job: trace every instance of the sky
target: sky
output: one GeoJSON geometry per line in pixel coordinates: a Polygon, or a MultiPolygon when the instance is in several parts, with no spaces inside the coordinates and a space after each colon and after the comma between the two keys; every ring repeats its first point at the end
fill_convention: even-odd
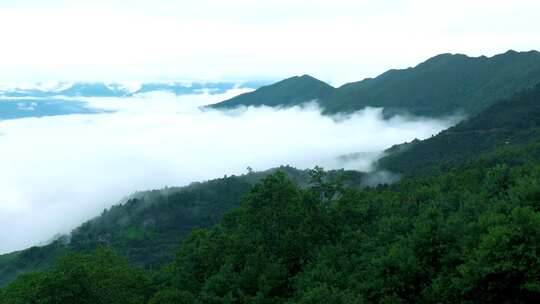
{"type": "Polygon", "coordinates": [[[540,10],[540,0],[455,0],[451,1],[409,0],[372,1],[368,0],[270,0],[186,0],[182,1],[160,0],[145,1],[137,0],[47,0],[0,0],[0,82],[64,80],[111,81],[140,80],[231,80],[278,79],[307,73],[335,85],[375,76],[391,68],[403,68],[414,66],[432,56],[442,53],[463,53],[471,56],[492,55],[510,50],[525,51],[540,48],[540,19],[537,15],[540,10]]]}

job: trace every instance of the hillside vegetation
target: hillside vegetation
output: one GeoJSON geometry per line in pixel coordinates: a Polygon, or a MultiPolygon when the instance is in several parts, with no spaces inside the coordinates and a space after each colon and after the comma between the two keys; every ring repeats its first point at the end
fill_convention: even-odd
{"type": "MultiPolygon", "coordinates": [[[[30,271],[45,270],[51,267],[56,259],[70,251],[81,252],[90,252],[101,246],[112,248],[121,255],[132,265],[149,270],[159,269],[172,260],[173,253],[185,237],[194,229],[211,227],[217,223],[226,212],[240,206],[243,196],[262,178],[277,170],[274,169],[262,172],[253,172],[239,176],[230,176],[204,182],[194,183],[188,186],[140,192],[131,196],[124,202],[103,211],[101,215],[79,226],[68,235],[62,236],[47,246],[38,246],[17,252],[0,256],[0,287],[9,283],[19,275],[30,271]]],[[[309,175],[304,171],[285,166],[278,169],[304,188],[309,182],[309,175]]],[[[343,182],[353,187],[361,186],[364,174],[352,171],[333,171],[328,176],[343,175],[343,182]]]]}
{"type": "Polygon", "coordinates": [[[279,172],[266,177],[248,192],[240,207],[228,212],[214,228],[193,230],[184,241],[170,264],[159,272],[147,273],[132,267],[114,252],[103,248],[91,253],[71,253],[60,259],[49,271],[24,274],[0,292],[0,303],[420,303],[533,303],[540,300],[540,263],[538,259],[540,240],[540,162],[532,161],[518,166],[503,164],[487,166],[480,162],[436,177],[407,179],[395,185],[361,190],[344,187],[337,183],[323,181],[324,171],[313,169],[311,186],[304,189],[279,172]]]}
{"type": "MultiPolygon", "coordinates": [[[[466,162],[472,157],[476,157],[479,153],[497,150],[503,150],[513,147],[522,147],[534,143],[540,136],[540,84],[532,88],[516,94],[512,97],[495,104],[476,116],[470,118],[450,128],[431,138],[421,141],[415,141],[393,147],[387,151],[389,155],[379,161],[379,167],[396,172],[411,175],[422,173],[437,173],[440,169],[448,170],[460,163],[466,162]]],[[[529,155],[532,151],[522,155],[529,155]]]]}
{"type": "Polygon", "coordinates": [[[475,115],[500,100],[507,98],[520,91],[531,87],[540,82],[540,53],[535,51],[527,52],[507,51],[509,52],[491,57],[470,57],[458,54],[440,54],[412,68],[397,70],[390,70],[377,77],[346,84],[338,88],[334,88],[307,75],[286,79],[273,85],[263,87],[253,92],[244,94],[212,106],[216,108],[232,108],[238,106],[277,106],[290,107],[305,102],[315,100],[319,103],[325,114],[347,113],[370,107],[382,107],[387,116],[406,113],[416,115],[434,117],[450,115],[460,112],[464,114],[475,115]]]}

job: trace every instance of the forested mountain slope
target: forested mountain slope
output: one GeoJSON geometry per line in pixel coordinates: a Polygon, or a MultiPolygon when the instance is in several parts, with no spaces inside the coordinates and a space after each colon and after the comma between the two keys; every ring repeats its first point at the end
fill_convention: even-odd
{"type": "Polygon", "coordinates": [[[527,52],[510,52],[490,57],[470,57],[463,55],[442,54],[434,57],[412,68],[401,70],[391,70],[373,79],[368,79],[355,83],[347,84],[337,89],[333,95],[322,103],[328,113],[347,112],[361,109],[367,106],[376,107],[384,107],[388,113],[396,113],[405,112],[417,115],[428,116],[440,116],[453,114],[457,111],[462,111],[467,114],[475,114],[486,108],[494,102],[512,95],[516,92],[532,86],[540,81],[540,53],[535,51],[527,52]]]}
{"type": "Polygon", "coordinates": [[[431,138],[421,141],[417,140],[409,143],[396,146],[388,150],[389,155],[379,160],[379,168],[411,175],[420,172],[435,172],[437,168],[450,168],[460,162],[464,162],[475,157],[480,153],[497,150],[503,150],[511,146],[522,147],[531,144],[540,139],[540,83],[533,88],[516,94],[512,97],[496,103],[486,110],[431,138]]]}
{"type": "Polygon", "coordinates": [[[49,271],[25,274],[0,291],[0,303],[131,303],[135,304],[180,303],[421,303],[538,303],[540,299],[540,263],[538,257],[540,238],[540,161],[529,161],[520,165],[477,162],[438,176],[406,179],[394,185],[360,190],[348,188],[320,178],[324,173],[314,169],[310,188],[301,187],[281,172],[267,176],[247,193],[241,206],[226,214],[214,228],[195,230],[184,240],[172,263],[156,273],[145,273],[130,266],[121,257],[105,248],[88,254],[72,253],[61,259],[49,271]]]}
{"type": "Polygon", "coordinates": [[[540,53],[535,51],[525,52],[510,51],[491,57],[470,57],[458,54],[444,54],[433,57],[415,67],[399,70],[390,70],[375,78],[346,84],[335,89],[308,76],[294,77],[214,105],[215,108],[229,108],[241,105],[248,106],[293,106],[306,101],[317,100],[326,114],[331,114],[360,110],[366,107],[383,107],[387,115],[402,113],[434,117],[450,115],[460,112],[467,114],[477,114],[497,101],[511,96],[517,92],[530,87],[540,82],[540,53]]]}
{"type": "Polygon", "coordinates": [[[242,195],[250,189],[251,185],[260,179],[264,174],[250,174],[252,175],[226,177],[180,188],[171,188],[137,193],[124,203],[113,206],[94,219],[90,220],[74,230],[69,236],[65,236],[49,245],[40,247],[35,247],[8,255],[0,256],[0,286],[12,280],[20,273],[48,268],[57,257],[70,250],[81,251],[94,249],[101,245],[113,247],[135,265],[151,267],[162,264],[167,261],[179,243],[192,229],[212,226],[217,222],[223,213],[239,205],[242,195]]]}
{"type": "MultiPolygon", "coordinates": [[[[149,269],[158,268],[169,262],[175,249],[188,233],[195,229],[211,227],[218,222],[224,213],[239,206],[243,197],[255,183],[278,169],[262,172],[254,172],[239,176],[230,176],[204,182],[194,183],[188,186],[140,192],[133,195],[125,202],[104,210],[101,215],[83,224],[67,235],[46,246],[36,247],[10,254],[0,256],[0,286],[5,285],[21,273],[46,269],[60,256],[69,251],[85,252],[94,250],[100,246],[106,246],[114,249],[128,260],[130,264],[149,269]]],[[[309,178],[308,172],[286,166],[278,168],[282,172],[301,185],[307,185],[309,178]]],[[[346,171],[344,182],[351,186],[361,186],[363,174],[359,172],[346,171]]],[[[333,171],[330,176],[338,173],[333,171]]]]}

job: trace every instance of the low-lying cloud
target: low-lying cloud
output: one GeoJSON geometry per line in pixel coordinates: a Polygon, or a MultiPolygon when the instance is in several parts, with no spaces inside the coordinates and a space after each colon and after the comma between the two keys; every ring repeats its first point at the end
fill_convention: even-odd
{"type": "Polygon", "coordinates": [[[321,165],[327,168],[345,167],[349,169],[368,170],[383,150],[395,144],[418,138],[426,138],[452,125],[456,120],[440,120],[400,117],[384,120],[380,109],[366,109],[347,116],[335,117],[322,116],[315,104],[285,109],[247,107],[224,112],[213,110],[201,110],[199,106],[218,101],[243,91],[237,90],[223,95],[174,96],[163,94],[156,94],[127,98],[104,98],[86,99],[90,106],[117,112],[87,115],[70,115],[0,121],[0,169],[0,252],[6,252],[31,246],[48,239],[57,233],[67,232],[134,191],[180,185],[227,175],[245,173],[248,166],[260,170],[287,164],[301,168],[305,168],[321,165]]]}

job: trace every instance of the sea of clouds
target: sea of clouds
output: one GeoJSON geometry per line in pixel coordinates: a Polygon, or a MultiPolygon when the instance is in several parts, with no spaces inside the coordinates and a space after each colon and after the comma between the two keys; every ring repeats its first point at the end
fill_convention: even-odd
{"type": "Polygon", "coordinates": [[[66,233],[134,191],[185,185],[189,183],[228,175],[246,173],[246,166],[260,171],[286,164],[301,168],[309,168],[319,164],[327,169],[342,168],[369,171],[384,149],[402,142],[429,137],[456,123],[456,118],[432,119],[398,116],[385,120],[380,109],[369,108],[346,116],[323,116],[315,103],[286,109],[277,109],[265,107],[250,107],[224,111],[204,109],[199,106],[217,102],[247,91],[246,89],[236,89],[220,95],[197,95],[179,96],[163,93],[154,93],[128,98],[84,98],[89,107],[114,111],[100,114],[80,114],[7,120],[0,122],[0,252],[7,252],[42,243],[58,233],[66,233]]]}

